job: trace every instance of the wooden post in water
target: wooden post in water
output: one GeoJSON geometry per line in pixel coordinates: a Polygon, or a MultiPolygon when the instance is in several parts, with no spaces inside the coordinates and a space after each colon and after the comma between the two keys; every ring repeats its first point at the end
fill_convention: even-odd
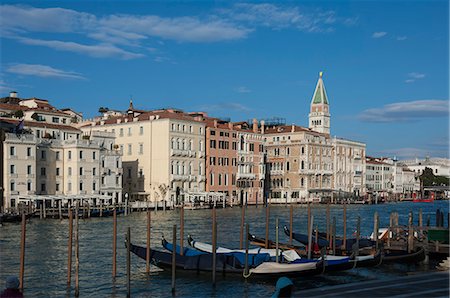
{"type": "MultiPolygon", "coordinates": [[[[245,206],[241,206],[241,216],[240,233],[240,246],[239,246],[241,250],[243,249],[244,235],[244,230],[245,212],[245,206]]],[[[245,236],[248,238],[248,235],[245,236]]]]}
{"type": "Polygon", "coordinates": [[[43,219],[43,206],[41,203],[39,212],[40,218],[41,219],[43,219]]]}
{"type": "Polygon", "coordinates": [[[20,254],[20,268],[19,279],[20,285],[19,283],[19,288],[23,293],[24,285],[24,269],[25,255],[26,235],[26,218],[25,213],[22,213],[22,220],[21,235],[20,254]]]}
{"type": "Polygon", "coordinates": [[[79,202],[77,202],[76,207],[75,226],[75,297],[79,297],[79,215],[78,217],[79,202]]]}
{"type": "Polygon", "coordinates": [[[116,259],[117,241],[117,215],[116,208],[114,208],[113,213],[113,246],[112,259],[113,257],[112,264],[112,277],[115,278],[116,276],[116,259]]]}
{"type": "Polygon", "coordinates": [[[60,201],[62,200],[58,201],[58,207],[59,215],[59,219],[62,220],[62,208],[61,204],[62,206],[62,201],[60,201]]]}
{"type": "Polygon", "coordinates": [[[387,246],[389,248],[390,248],[391,236],[392,227],[393,223],[393,217],[394,215],[391,211],[390,216],[388,231],[387,246]]]}
{"type": "Polygon", "coordinates": [[[216,283],[216,257],[217,251],[216,253],[217,239],[217,231],[216,210],[215,205],[212,210],[212,258],[212,279],[213,287],[215,287],[216,283]]]}
{"type": "Polygon", "coordinates": [[[150,271],[150,255],[151,229],[151,213],[150,208],[147,207],[147,237],[146,256],[146,273],[149,273],[150,271]]]}
{"type": "Polygon", "coordinates": [[[43,216],[45,220],[46,218],[46,201],[44,198],[43,211],[43,216]]]}
{"type": "Polygon", "coordinates": [[[67,284],[68,288],[70,288],[71,282],[71,277],[72,257],[72,249],[73,229],[73,218],[72,207],[69,207],[69,215],[68,213],[69,219],[69,228],[68,247],[68,257],[67,276],[67,284]]]}
{"type": "Polygon", "coordinates": [[[290,231],[289,240],[289,244],[292,244],[293,234],[292,236],[293,230],[293,206],[291,203],[290,208],[290,231]]]}
{"type": "MultiPolygon", "coordinates": [[[[309,202],[308,201],[307,208],[307,232],[308,238],[306,239],[309,239],[309,234],[312,233],[311,228],[310,230],[311,224],[311,206],[309,202]]],[[[307,244],[310,245],[310,243],[307,244]]]]}
{"type": "Polygon", "coordinates": [[[127,298],[131,297],[131,268],[130,270],[131,262],[131,256],[130,252],[131,244],[131,230],[129,226],[127,229],[127,237],[126,235],[127,241],[127,262],[126,266],[127,282],[127,298]]]}
{"type": "MultiPolygon", "coordinates": [[[[266,223],[265,240],[265,248],[268,249],[269,247],[268,243],[269,239],[269,220],[270,212],[269,207],[270,209],[270,204],[267,204],[266,207],[266,223]]],[[[247,236],[246,238],[248,238],[247,236]]]]}
{"type": "MultiPolygon", "coordinates": [[[[246,237],[245,246],[245,260],[244,277],[247,278],[248,276],[249,271],[248,260],[248,256],[249,242],[248,237],[246,237]]],[[[246,232],[248,236],[249,230],[249,225],[247,222],[246,227],[246,232]]],[[[266,244],[267,242],[267,237],[266,239],[266,244]]],[[[267,205],[266,208],[268,208],[267,205]]]]}
{"type": "Polygon", "coordinates": [[[374,214],[374,225],[373,236],[373,240],[374,240],[376,244],[375,247],[377,251],[378,249],[378,229],[379,231],[378,224],[379,226],[378,219],[378,214],[377,210],[374,214]]]}
{"type": "Polygon", "coordinates": [[[329,245],[331,241],[330,240],[331,236],[330,235],[330,205],[331,204],[327,203],[326,212],[326,237],[329,245]]]}
{"type": "Polygon", "coordinates": [[[410,254],[413,250],[414,242],[414,234],[412,225],[413,221],[413,217],[412,212],[411,210],[409,214],[408,225],[408,251],[410,254]]]}
{"type": "MultiPolygon", "coordinates": [[[[99,209],[100,217],[102,217],[103,211],[103,206],[101,201],[100,203],[100,207],[99,205],[100,211],[99,209]]],[[[89,204],[88,205],[89,207],[89,204]]]]}
{"type": "Polygon", "coordinates": [[[333,255],[337,254],[336,253],[336,217],[333,217],[332,232],[332,245],[333,255]]]}
{"type": "Polygon", "coordinates": [[[361,219],[359,215],[357,219],[357,223],[356,240],[356,249],[355,256],[358,256],[359,252],[359,247],[360,231],[361,219]]]}
{"type": "Polygon", "coordinates": [[[419,233],[422,239],[423,233],[423,219],[422,208],[419,209],[418,223],[420,231],[419,233]]]}
{"type": "MultiPolygon", "coordinates": [[[[309,233],[308,238],[308,242],[307,253],[308,259],[311,259],[311,251],[312,237],[312,233],[309,233]]],[[[314,217],[315,216],[311,215],[310,222],[310,226],[308,228],[309,231],[312,231],[314,221],[314,217]]]]}
{"type": "Polygon", "coordinates": [[[344,202],[343,213],[343,245],[342,249],[346,250],[346,240],[347,220],[347,204],[348,203],[344,202]]]}
{"type": "MultiPolygon", "coordinates": [[[[172,289],[172,294],[175,294],[175,288],[176,270],[176,251],[175,246],[174,249],[172,251],[172,285],[171,283],[172,289]]],[[[176,243],[176,239],[177,227],[176,225],[173,225],[173,238],[172,243],[176,243]]]]}
{"type": "Polygon", "coordinates": [[[276,241],[276,261],[278,264],[279,260],[279,220],[277,216],[276,221],[276,237],[275,235],[276,241]]]}
{"type": "Polygon", "coordinates": [[[314,243],[317,243],[317,247],[319,248],[318,243],[318,239],[319,235],[318,237],[319,232],[318,229],[318,225],[316,224],[315,239],[314,243]]]}
{"type": "MultiPolygon", "coordinates": [[[[184,201],[181,205],[180,214],[180,255],[184,256],[184,201]]],[[[215,207],[214,208],[215,210],[215,207]]],[[[215,211],[214,212],[215,214],[215,211]]]]}

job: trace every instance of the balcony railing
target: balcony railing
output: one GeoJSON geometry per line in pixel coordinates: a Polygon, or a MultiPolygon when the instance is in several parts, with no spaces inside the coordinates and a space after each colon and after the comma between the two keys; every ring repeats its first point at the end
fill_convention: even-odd
{"type": "Polygon", "coordinates": [[[198,180],[199,182],[206,181],[206,176],[204,175],[198,175],[198,180]]]}
{"type": "Polygon", "coordinates": [[[237,179],[246,179],[251,180],[256,179],[256,174],[250,173],[237,173],[237,179]]]}
{"type": "Polygon", "coordinates": [[[270,175],[276,176],[277,175],[284,175],[285,171],[284,173],[284,170],[270,170],[270,175]]]}
{"type": "Polygon", "coordinates": [[[171,174],[171,181],[175,181],[173,180],[180,181],[188,181],[189,179],[189,175],[183,175],[171,174]]]}

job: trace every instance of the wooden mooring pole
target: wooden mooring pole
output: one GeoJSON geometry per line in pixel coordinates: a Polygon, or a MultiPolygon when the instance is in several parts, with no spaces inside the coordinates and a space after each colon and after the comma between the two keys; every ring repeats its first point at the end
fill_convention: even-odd
{"type": "MultiPolygon", "coordinates": [[[[308,241],[307,252],[308,259],[311,259],[311,255],[312,233],[309,233],[308,237],[308,241]]],[[[311,215],[310,222],[310,226],[308,228],[309,231],[311,231],[314,223],[314,217],[315,216],[311,215]]]]}
{"type": "Polygon", "coordinates": [[[413,223],[413,215],[411,210],[409,214],[408,225],[408,251],[410,254],[413,250],[414,242],[414,235],[412,223],[413,223]]]}
{"type": "MultiPolygon", "coordinates": [[[[240,232],[240,249],[243,249],[244,239],[244,231],[245,213],[245,206],[241,206],[241,215],[240,232]]],[[[248,236],[249,235],[245,236],[248,237],[248,236]]]]}
{"type": "Polygon", "coordinates": [[[212,212],[212,260],[212,283],[214,288],[216,285],[216,259],[217,251],[216,253],[217,243],[217,224],[216,213],[216,209],[217,208],[213,207],[212,212]]]}
{"type": "Polygon", "coordinates": [[[62,201],[60,201],[62,200],[58,201],[58,205],[59,219],[62,220],[62,208],[61,204],[62,206],[62,201]]]}
{"type": "Polygon", "coordinates": [[[131,255],[130,251],[131,245],[131,230],[129,226],[127,229],[127,236],[126,234],[127,242],[127,260],[126,267],[127,285],[127,298],[131,297],[131,255]]]}
{"type": "Polygon", "coordinates": [[[79,219],[78,212],[79,208],[79,204],[77,201],[76,207],[75,226],[75,297],[79,297],[79,219]]]}
{"type": "MultiPolygon", "coordinates": [[[[248,237],[246,237],[245,246],[245,262],[244,273],[244,277],[247,278],[248,276],[249,271],[248,256],[249,245],[249,241],[248,237]]],[[[246,232],[248,236],[249,230],[249,225],[247,222],[246,227],[246,232]]],[[[267,239],[266,242],[267,244],[267,239]]],[[[267,206],[266,208],[268,208],[267,206]]]]}
{"type": "Polygon", "coordinates": [[[327,203],[326,212],[326,237],[329,244],[330,244],[331,240],[330,242],[331,235],[330,230],[330,205],[331,204],[327,203]]]}
{"type": "Polygon", "coordinates": [[[346,247],[347,227],[347,204],[345,201],[343,208],[343,245],[342,249],[344,249],[345,251],[346,247]]]}
{"type": "Polygon", "coordinates": [[[112,277],[115,278],[116,276],[116,259],[117,241],[117,215],[116,208],[114,208],[113,213],[113,243],[112,262],[112,277]]]}
{"type": "Polygon", "coordinates": [[[276,243],[276,263],[280,262],[279,261],[279,220],[277,216],[276,221],[276,227],[275,236],[276,234],[275,238],[277,239],[275,239],[276,243]]]}
{"type": "MultiPolygon", "coordinates": [[[[184,254],[184,201],[181,205],[180,214],[180,255],[183,256],[184,254]]],[[[214,208],[215,210],[215,207],[214,208]]],[[[176,243],[175,244],[176,246],[176,243]]]]}
{"type": "Polygon", "coordinates": [[[19,279],[20,285],[19,283],[19,288],[23,293],[24,285],[24,269],[25,255],[26,235],[26,218],[25,213],[22,213],[22,220],[21,235],[20,254],[20,268],[19,279]]]}
{"type": "Polygon", "coordinates": [[[374,225],[373,236],[373,240],[374,240],[376,244],[375,247],[377,251],[378,249],[378,236],[379,224],[378,220],[379,220],[378,216],[378,212],[375,212],[374,215],[374,225]]]}
{"type": "MultiPolygon", "coordinates": [[[[171,284],[171,289],[173,296],[175,293],[175,288],[176,270],[176,251],[175,246],[172,251],[172,264],[171,284]]],[[[176,243],[177,241],[176,242],[177,235],[176,237],[177,231],[177,225],[173,225],[173,236],[172,243],[176,243]]]]}
{"type": "Polygon", "coordinates": [[[336,253],[336,217],[333,217],[332,230],[332,247],[333,255],[337,254],[336,253]]]}
{"type": "MultiPolygon", "coordinates": [[[[312,232],[310,228],[311,226],[311,205],[308,201],[307,210],[307,230],[308,240],[309,238],[309,234],[311,234],[311,232],[312,232]]],[[[307,244],[310,245],[310,243],[307,244]]]]}
{"type": "Polygon", "coordinates": [[[150,208],[147,208],[147,237],[146,256],[146,273],[149,273],[150,271],[150,254],[151,236],[151,213],[150,208]]]}
{"type": "Polygon", "coordinates": [[[290,231],[289,240],[289,244],[292,244],[293,237],[292,232],[293,234],[293,206],[291,203],[290,208],[290,231]]]}
{"type": "Polygon", "coordinates": [[[72,249],[73,229],[73,214],[71,206],[69,209],[69,226],[68,245],[68,256],[67,275],[67,287],[70,288],[71,282],[71,277],[72,257],[72,249]]]}
{"type": "MultiPolygon", "coordinates": [[[[269,224],[270,208],[270,204],[267,204],[266,207],[266,221],[265,242],[265,248],[268,249],[269,233],[269,224]]],[[[246,238],[248,238],[247,236],[246,238]]]]}

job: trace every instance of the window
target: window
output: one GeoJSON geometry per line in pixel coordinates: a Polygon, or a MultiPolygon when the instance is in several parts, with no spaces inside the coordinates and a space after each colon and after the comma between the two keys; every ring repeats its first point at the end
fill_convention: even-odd
{"type": "Polygon", "coordinates": [[[60,168],[56,168],[56,176],[60,176],[60,168]]]}
{"type": "Polygon", "coordinates": [[[144,131],[144,127],[142,126],[140,126],[139,130],[139,134],[142,135],[143,135],[144,131]]]}
{"type": "Polygon", "coordinates": [[[80,167],[79,170],[79,174],[80,176],[83,175],[83,167],[80,167]]]}
{"type": "Polygon", "coordinates": [[[10,156],[15,156],[16,154],[16,147],[12,146],[10,148],[10,156]]]}
{"type": "Polygon", "coordinates": [[[93,182],[93,187],[92,185],[93,191],[96,191],[96,182],[93,182]]]}
{"type": "Polygon", "coordinates": [[[16,182],[12,181],[10,183],[10,191],[15,191],[15,183],[16,182]]]}
{"type": "Polygon", "coordinates": [[[96,170],[96,168],[93,168],[92,170],[93,176],[96,176],[97,175],[96,170]]]}
{"type": "Polygon", "coordinates": [[[72,191],[72,184],[70,181],[68,184],[68,191],[72,191]]]}
{"type": "Polygon", "coordinates": [[[60,191],[60,184],[58,183],[56,183],[55,189],[56,191],[60,191]]]}
{"type": "Polygon", "coordinates": [[[132,145],[130,144],[128,144],[128,155],[131,155],[132,153],[132,145]]]}
{"type": "Polygon", "coordinates": [[[31,191],[32,189],[32,183],[33,182],[29,181],[27,183],[27,191],[31,191]]]}
{"type": "Polygon", "coordinates": [[[72,174],[72,169],[70,166],[68,169],[68,175],[71,176],[72,174]]]}
{"type": "Polygon", "coordinates": [[[304,169],[305,164],[304,161],[301,161],[301,169],[304,169]]]}
{"type": "Polygon", "coordinates": [[[93,155],[92,156],[93,160],[96,160],[96,153],[97,152],[93,151],[93,155]]]}
{"type": "Polygon", "coordinates": [[[79,155],[80,160],[83,159],[83,152],[84,151],[80,150],[79,155]]]}
{"type": "Polygon", "coordinates": [[[220,173],[218,176],[218,185],[220,186],[222,183],[222,176],[220,173]]]}
{"type": "MultiPolygon", "coordinates": [[[[117,178],[116,176],[116,185],[119,185],[119,181],[120,181],[118,176],[117,178]]],[[[104,182],[103,181],[103,183],[104,183],[104,182]]]]}
{"type": "Polygon", "coordinates": [[[290,169],[290,163],[288,162],[286,162],[286,170],[289,171],[290,169]]]}
{"type": "Polygon", "coordinates": [[[59,123],[59,118],[57,117],[52,117],[52,122],[55,123],[59,123]]]}
{"type": "Polygon", "coordinates": [[[210,148],[216,148],[216,140],[210,140],[210,148]]]}
{"type": "Polygon", "coordinates": [[[56,151],[56,160],[60,160],[60,151],[56,151]]]}
{"type": "Polygon", "coordinates": [[[128,129],[128,136],[131,136],[132,134],[132,129],[130,126],[128,129]]]}
{"type": "Polygon", "coordinates": [[[33,166],[29,165],[27,167],[27,174],[30,175],[32,174],[32,167],[33,166]]]}
{"type": "Polygon", "coordinates": [[[15,165],[10,165],[10,174],[15,174],[15,165]]]}
{"type": "Polygon", "coordinates": [[[203,127],[200,127],[199,129],[200,135],[203,135],[203,127]]]}
{"type": "Polygon", "coordinates": [[[43,167],[41,169],[41,176],[46,176],[46,169],[47,168],[43,167]]]}
{"type": "Polygon", "coordinates": [[[214,173],[210,173],[210,185],[213,186],[214,186],[214,173]]]}
{"type": "Polygon", "coordinates": [[[131,173],[132,169],[130,168],[128,168],[128,178],[131,178],[131,173]]]}
{"type": "Polygon", "coordinates": [[[143,154],[143,144],[139,144],[139,154],[143,154]]]}
{"type": "Polygon", "coordinates": [[[46,151],[42,150],[44,151],[41,151],[41,159],[44,160],[46,159],[46,151]]]}
{"type": "Polygon", "coordinates": [[[71,160],[72,156],[70,149],[68,152],[68,159],[71,160]]]}
{"type": "Polygon", "coordinates": [[[45,192],[46,190],[46,185],[47,184],[43,183],[41,185],[41,192],[45,192]]]}
{"type": "Polygon", "coordinates": [[[123,136],[123,128],[120,128],[119,136],[123,136]]]}
{"type": "Polygon", "coordinates": [[[27,147],[27,155],[28,157],[32,156],[32,148],[31,147],[27,147]]]}
{"type": "Polygon", "coordinates": [[[79,184],[79,190],[82,191],[83,191],[83,184],[82,180],[79,184]]]}
{"type": "Polygon", "coordinates": [[[104,185],[105,183],[105,177],[102,177],[101,180],[101,184],[104,185]]]}
{"type": "Polygon", "coordinates": [[[210,133],[210,135],[215,135],[215,131],[213,130],[211,130],[210,133]]]}

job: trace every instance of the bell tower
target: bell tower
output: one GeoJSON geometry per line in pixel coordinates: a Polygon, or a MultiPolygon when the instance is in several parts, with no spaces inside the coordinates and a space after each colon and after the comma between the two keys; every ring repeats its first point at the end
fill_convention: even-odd
{"type": "Polygon", "coordinates": [[[318,81],[311,101],[309,117],[309,128],[313,130],[321,133],[330,134],[330,119],[329,104],[325,88],[322,77],[324,72],[320,72],[318,81]]]}

